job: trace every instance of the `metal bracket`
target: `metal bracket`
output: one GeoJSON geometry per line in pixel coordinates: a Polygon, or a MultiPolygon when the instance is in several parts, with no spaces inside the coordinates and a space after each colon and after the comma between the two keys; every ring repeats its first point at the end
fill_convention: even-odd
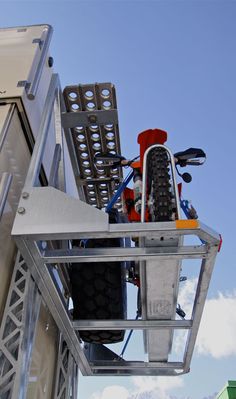
{"type": "Polygon", "coordinates": [[[89,127],[87,126],[97,125],[102,126],[100,125],[111,124],[117,124],[118,122],[118,115],[117,110],[112,109],[110,110],[80,111],[74,112],[62,113],[62,126],[65,128],[74,128],[78,126],[89,127]]]}

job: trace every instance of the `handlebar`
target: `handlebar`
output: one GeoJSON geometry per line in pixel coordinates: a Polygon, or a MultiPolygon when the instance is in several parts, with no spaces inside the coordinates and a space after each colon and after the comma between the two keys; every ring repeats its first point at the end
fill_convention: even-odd
{"type": "Polygon", "coordinates": [[[192,166],[199,166],[203,164],[204,164],[204,163],[206,159],[206,158],[203,160],[197,159],[193,159],[185,161],[180,162],[177,160],[176,164],[180,165],[182,167],[189,165],[192,166]]]}
{"type": "MultiPolygon", "coordinates": [[[[184,167],[188,165],[193,166],[199,166],[204,163],[206,159],[206,155],[204,151],[200,149],[196,148],[190,148],[186,150],[175,154],[174,153],[175,164],[181,166],[179,167],[184,167]]],[[[118,154],[104,153],[96,153],[94,159],[96,166],[101,166],[106,168],[118,166],[124,167],[126,166],[130,166],[134,160],[138,158],[138,156],[132,160],[128,160],[124,157],[118,154]]]]}

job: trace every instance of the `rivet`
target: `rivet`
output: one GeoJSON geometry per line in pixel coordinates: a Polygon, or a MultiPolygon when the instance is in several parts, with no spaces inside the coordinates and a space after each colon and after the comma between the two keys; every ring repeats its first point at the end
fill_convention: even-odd
{"type": "Polygon", "coordinates": [[[19,215],[20,214],[24,214],[25,212],[25,208],[23,207],[19,207],[18,210],[19,215]]]}
{"type": "Polygon", "coordinates": [[[22,194],[22,198],[25,199],[27,199],[29,197],[29,193],[27,192],[23,192],[22,194]]]}

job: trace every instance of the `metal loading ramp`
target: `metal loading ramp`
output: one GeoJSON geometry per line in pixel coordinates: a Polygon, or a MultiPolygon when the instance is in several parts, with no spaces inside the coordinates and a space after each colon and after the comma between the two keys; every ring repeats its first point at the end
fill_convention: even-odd
{"type": "MultiPolygon", "coordinates": [[[[178,220],[171,222],[109,224],[107,213],[77,198],[73,198],[52,185],[43,187],[38,186],[40,169],[46,143],[51,112],[59,89],[57,76],[53,75],[48,96],[46,100],[40,130],[37,137],[28,173],[14,222],[12,233],[17,245],[31,272],[32,276],[62,335],[74,360],[79,367],[83,375],[178,375],[188,372],[214,263],[220,241],[220,236],[196,220],[178,220]],[[139,261],[141,276],[142,320],[73,320],[68,308],[69,284],[64,284],[62,276],[66,279],[66,273],[69,263],[82,263],[101,262],[119,261],[139,261]],[[78,333],[83,330],[107,330],[144,330],[145,345],[148,355],[147,360],[126,360],[104,345],[83,344],[78,333]],[[175,313],[177,301],[180,262],[186,259],[201,259],[201,264],[192,314],[188,320],[178,319],[175,313]],[[70,244],[72,240],[86,238],[132,238],[140,243],[137,247],[113,248],[72,248],[70,244]],[[181,361],[170,361],[170,354],[175,330],[188,330],[188,336],[181,361]],[[184,238],[188,236],[195,236],[201,240],[199,245],[184,245],[184,238]]],[[[84,186],[79,179],[80,168],[76,153],[72,145],[73,152],[71,156],[79,188],[84,186]]],[[[61,166],[55,156],[51,167],[54,178],[50,181],[55,182],[60,178],[61,166]]],[[[66,133],[71,122],[65,110],[65,105],[61,99],[62,119],[66,133]]],[[[79,122],[79,111],[76,115],[76,126],[79,122]]],[[[57,142],[62,130],[57,129],[57,142]]],[[[81,189],[81,198],[85,194],[81,189]]],[[[91,114],[86,114],[87,119],[91,114]]]]}
{"type": "MultiPolygon", "coordinates": [[[[69,146],[72,163],[78,186],[82,188],[84,199],[88,204],[101,208],[106,207],[117,189],[123,176],[121,168],[114,168],[105,169],[100,165],[94,163],[94,155],[98,152],[108,152],[112,154],[121,152],[120,147],[118,116],[115,88],[113,84],[108,83],[90,84],[68,86],[64,89],[63,94],[65,105],[65,111],[62,115],[62,123],[66,133],[67,142],[69,146]]],[[[118,209],[121,209],[122,205],[119,199],[114,206],[118,209]]]]}

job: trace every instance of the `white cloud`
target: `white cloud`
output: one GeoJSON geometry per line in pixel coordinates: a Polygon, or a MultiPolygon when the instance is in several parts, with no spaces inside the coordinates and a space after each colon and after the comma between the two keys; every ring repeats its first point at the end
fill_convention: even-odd
{"type": "MultiPolygon", "coordinates": [[[[236,354],[235,338],[236,324],[236,292],[233,293],[229,294],[218,293],[217,297],[211,299],[207,299],[205,305],[199,330],[196,343],[196,350],[199,355],[209,355],[215,358],[220,358],[236,354]]],[[[189,280],[183,285],[178,299],[181,306],[186,313],[187,318],[191,317],[192,306],[196,288],[196,279],[189,280]]],[[[176,333],[174,349],[177,354],[183,346],[183,340],[185,336],[185,333],[180,331],[176,333]]]]}
{"type": "MultiPolygon", "coordinates": [[[[206,301],[201,323],[198,334],[196,345],[196,352],[201,355],[209,355],[215,358],[219,358],[232,355],[236,355],[235,337],[236,325],[236,292],[229,294],[218,293],[216,297],[206,301]]],[[[132,377],[133,389],[129,390],[123,386],[117,385],[112,385],[107,387],[102,391],[93,394],[89,399],[172,399],[176,398],[176,389],[183,388],[184,384],[182,376],[170,377],[164,377],[140,376],[138,377],[132,377]]],[[[191,317],[192,307],[196,289],[196,279],[189,280],[183,285],[178,299],[188,318],[191,317]]],[[[174,348],[178,352],[182,344],[183,335],[178,333],[174,348]]],[[[213,399],[214,395],[203,399],[213,399]]]]}
{"type": "Polygon", "coordinates": [[[119,385],[112,385],[104,388],[102,392],[98,392],[94,393],[91,397],[91,399],[128,399],[130,395],[129,391],[124,387],[119,385]]]}
{"type": "Polygon", "coordinates": [[[144,376],[142,377],[132,377],[132,381],[134,385],[134,394],[131,398],[144,399],[144,398],[151,399],[156,399],[154,398],[163,399],[170,399],[169,393],[171,390],[179,388],[183,386],[183,381],[182,377],[154,377],[144,376]]]}
{"type": "MultiPolygon", "coordinates": [[[[186,319],[190,319],[191,318],[193,303],[194,298],[196,290],[197,280],[195,277],[194,279],[190,279],[185,282],[181,284],[179,293],[178,298],[178,303],[179,303],[186,314],[186,319]]],[[[183,352],[186,341],[188,331],[186,330],[176,330],[174,334],[174,337],[173,350],[176,355],[183,356],[183,352]]]]}
{"type": "Polygon", "coordinates": [[[199,332],[196,347],[199,354],[210,355],[215,358],[219,358],[232,355],[236,355],[235,337],[236,325],[236,291],[232,294],[226,294],[219,293],[216,298],[207,300],[204,311],[199,332]]]}
{"type": "Polygon", "coordinates": [[[178,301],[182,308],[186,314],[186,318],[190,318],[191,316],[193,304],[193,300],[195,295],[197,283],[197,279],[195,277],[194,279],[190,279],[180,285],[180,291],[178,297],[178,301]]]}
{"type": "Polygon", "coordinates": [[[105,387],[101,392],[95,392],[89,399],[153,399],[170,399],[174,397],[168,395],[171,390],[179,388],[183,386],[183,381],[181,377],[153,377],[145,376],[143,377],[132,377],[131,380],[133,384],[133,388],[129,390],[121,385],[113,385],[105,387]]]}

